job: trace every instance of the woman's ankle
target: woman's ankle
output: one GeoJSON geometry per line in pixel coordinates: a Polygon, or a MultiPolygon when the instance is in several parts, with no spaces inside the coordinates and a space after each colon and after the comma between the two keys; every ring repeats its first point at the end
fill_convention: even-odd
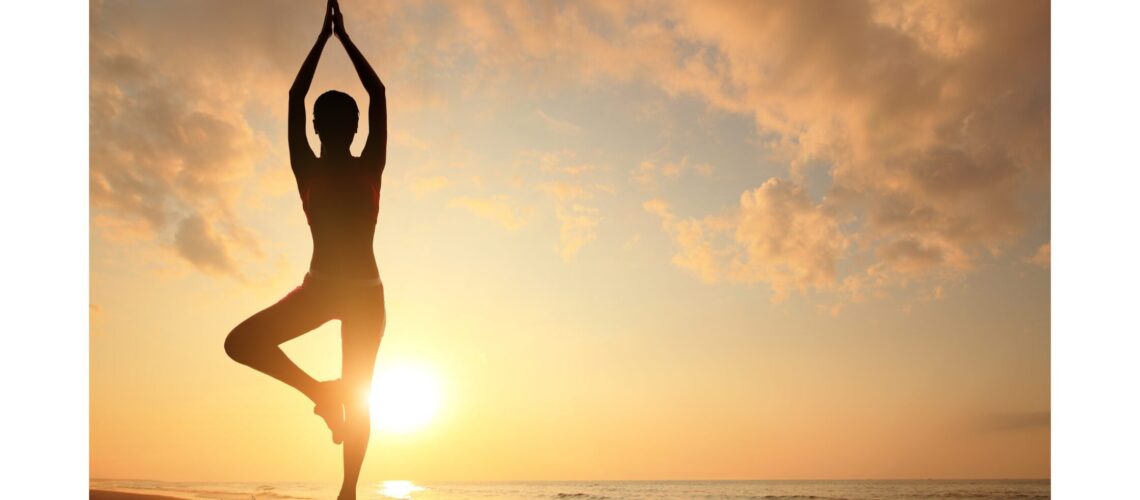
{"type": "Polygon", "coordinates": [[[318,381],[309,391],[306,395],[313,401],[313,403],[320,406],[332,404],[342,404],[342,399],[340,393],[340,379],[336,379],[325,381],[318,381]]]}

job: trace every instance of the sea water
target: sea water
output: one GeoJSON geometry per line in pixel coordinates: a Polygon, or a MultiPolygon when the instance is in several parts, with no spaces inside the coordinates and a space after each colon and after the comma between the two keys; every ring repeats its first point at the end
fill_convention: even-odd
{"type": "MultiPolygon", "coordinates": [[[[873,499],[909,500],[949,498],[956,499],[1050,499],[1050,480],[961,480],[885,481],[875,480],[853,481],[551,481],[512,482],[440,483],[394,480],[361,484],[358,497],[362,500],[399,499],[413,500],[488,499],[826,499],[868,500],[873,499]]],[[[278,482],[266,483],[175,482],[110,480],[103,479],[90,481],[90,488],[162,495],[187,499],[250,500],[290,499],[299,500],[336,499],[337,488],[335,484],[278,482]]]]}

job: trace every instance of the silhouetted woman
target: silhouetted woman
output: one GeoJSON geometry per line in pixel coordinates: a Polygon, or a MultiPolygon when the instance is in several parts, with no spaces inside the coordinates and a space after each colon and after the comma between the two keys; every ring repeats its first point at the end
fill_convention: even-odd
{"type": "Polygon", "coordinates": [[[245,320],[228,335],[224,348],[233,359],[269,375],[299,390],[315,403],[314,412],[323,418],[331,430],[334,443],[343,443],[344,475],[339,500],[355,499],[356,486],[371,431],[368,398],[376,355],[385,326],[384,292],[373,253],[373,238],[377,219],[381,178],[385,163],[387,135],[385,89],[381,81],[346,33],[338,2],[329,0],[322,30],[289,91],[288,136],[290,159],[314,244],[310,268],[301,285],[273,305],[245,320]],[[369,136],[360,157],[352,156],[349,149],[358,126],[358,109],[354,100],[345,93],[330,90],[315,101],[313,124],[321,143],[320,157],[314,155],[306,140],[304,102],[324,46],[333,33],[343,44],[369,96],[369,136]],[[312,330],[333,318],[341,321],[342,351],[342,378],[338,381],[319,382],[303,371],[287,357],[278,345],[312,330]]]}

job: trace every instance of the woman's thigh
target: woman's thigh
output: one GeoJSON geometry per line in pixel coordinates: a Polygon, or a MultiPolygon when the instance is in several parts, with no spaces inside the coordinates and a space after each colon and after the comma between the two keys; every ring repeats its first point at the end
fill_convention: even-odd
{"type": "Polygon", "coordinates": [[[276,303],[260,311],[244,321],[234,330],[234,334],[251,337],[257,341],[279,345],[310,331],[315,329],[333,318],[333,311],[329,303],[328,292],[318,285],[304,283],[276,303]]]}
{"type": "Polygon", "coordinates": [[[343,309],[341,317],[342,327],[342,378],[356,389],[363,390],[369,388],[377,352],[386,324],[386,313],[382,286],[375,286],[352,291],[346,294],[342,303],[343,309]]]}

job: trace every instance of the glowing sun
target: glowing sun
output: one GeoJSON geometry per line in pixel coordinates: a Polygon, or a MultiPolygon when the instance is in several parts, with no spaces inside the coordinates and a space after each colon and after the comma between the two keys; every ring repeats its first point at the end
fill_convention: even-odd
{"type": "Polygon", "coordinates": [[[439,410],[442,400],[442,391],[438,378],[429,370],[421,366],[412,364],[399,364],[380,370],[374,375],[370,403],[373,429],[399,433],[405,433],[417,430],[429,423],[439,410]]]}

